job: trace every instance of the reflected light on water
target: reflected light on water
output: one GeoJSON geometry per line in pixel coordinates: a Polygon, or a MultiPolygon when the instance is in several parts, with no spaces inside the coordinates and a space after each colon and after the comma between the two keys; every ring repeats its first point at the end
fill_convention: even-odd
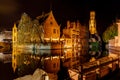
{"type": "Polygon", "coordinates": [[[4,54],[2,53],[0,53],[0,60],[3,60],[4,56],[4,54]]]}

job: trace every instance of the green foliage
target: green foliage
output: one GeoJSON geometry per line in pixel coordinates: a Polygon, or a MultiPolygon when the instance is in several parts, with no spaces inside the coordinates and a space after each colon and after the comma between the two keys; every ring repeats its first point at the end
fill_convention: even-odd
{"type": "Polygon", "coordinates": [[[99,43],[97,42],[91,42],[90,45],[92,45],[91,51],[96,51],[96,53],[99,49],[99,43]]]}
{"type": "Polygon", "coordinates": [[[38,20],[37,19],[33,20],[31,20],[31,18],[25,13],[23,13],[19,22],[18,27],[18,37],[17,35],[18,44],[23,44],[35,42],[40,43],[42,41],[41,38],[41,36],[42,38],[44,34],[43,33],[43,26],[40,25],[38,20]]]}
{"type": "Polygon", "coordinates": [[[25,13],[23,13],[21,17],[20,21],[18,25],[18,41],[19,43],[23,43],[30,42],[30,38],[28,37],[32,34],[30,34],[32,26],[33,25],[30,17],[25,13]]]}
{"type": "Polygon", "coordinates": [[[107,28],[103,34],[103,36],[102,37],[104,42],[108,43],[109,40],[113,38],[115,38],[113,37],[118,35],[118,28],[116,23],[113,23],[112,25],[107,28]]]}

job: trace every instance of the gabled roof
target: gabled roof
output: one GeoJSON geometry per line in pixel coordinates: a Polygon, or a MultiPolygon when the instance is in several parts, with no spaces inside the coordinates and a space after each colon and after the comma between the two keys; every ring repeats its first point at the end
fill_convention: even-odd
{"type": "Polygon", "coordinates": [[[40,24],[44,22],[52,12],[51,10],[49,13],[41,13],[43,14],[35,18],[37,18],[38,19],[40,24]]]}

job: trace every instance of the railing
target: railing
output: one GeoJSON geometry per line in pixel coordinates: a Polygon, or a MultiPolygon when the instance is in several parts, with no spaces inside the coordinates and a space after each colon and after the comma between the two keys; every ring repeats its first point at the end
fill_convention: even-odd
{"type": "Polygon", "coordinates": [[[116,65],[117,63],[119,67],[119,57],[111,58],[113,57],[104,57],[102,58],[101,58],[97,60],[92,62],[88,62],[80,65],[79,69],[80,73],[80,79],[83,80],[89,80],[89,79],[84,79],[87,78],[89,76],[90,79],[90,76],[91,76],[91,79],[90,80],[93,79],[91,80],[95,80],[97,79],[92,77],[97,77],[95,75],[93,76],[92,74],[94,74],[98,75],[96,74],[101,75],[98,77],[101,77],[102,75],[102,77],[108,74],[110,70],[110,68],[111,68],[115,67],[113,66],[114,62],[116,65]],[[112,63],[112,67],[109,67],[109,65],[111,65],[112,63]],[[92,75],[87,75],[90,74],[91,72],[91,74],[92,75]]]}

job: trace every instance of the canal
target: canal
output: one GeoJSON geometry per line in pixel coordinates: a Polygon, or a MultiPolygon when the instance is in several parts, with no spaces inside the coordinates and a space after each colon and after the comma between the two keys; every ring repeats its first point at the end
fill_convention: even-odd
{"type": "MultiPolygon", "coordinates": [[[[8,53],[4,52],[1,52],[0,55],[1,56],[0,59],[0,80],[12,80],[16,78],[24,76],[24,75],[33,74],[34,71],[38,68],[40,68],[45,69],[44,64],[44,62],[43,64],[45,58],[52,57],[56,57],[56,56],[61,58],[62,59],[64,63],[63,64],[68,68],[72,66],[74,66],[71,68],[76,68],[77,66],[86,62],[90,61],[90,60],[92,57],[99,58],[103,56],[107,56],[108,55],[108,51],[100,52],[102,53],[97,53],[97,52],[91,55],[87,55],[89,54],[87,50],[82,50],[79,48],[73,49],[74,48],[70,49],[66,49],[52,50],[29,50],[17,49],[17,51],[7,52],[8,53]],[[7,54],[11,54],[10,58],[9,56],[8,58],[9,58],[11,59],[6,59],[5,55],[9,55],[7,54]],[[11,61],[6,62],[4,61],[9,60],[11,61]],[[14,61],[12,57],[11,56],[13,57],[14,57],[14,61]],[[102,54],[102,56],[99,55],[102,54]],[[14,63],[15,61],[15,65],[14,63]]],[[[115,71],[106,76],[101,79],[106,80],[118,80],[120,76],[119,71],[118,69],[117,71],[115,71]]],[[[59,71],[54,71],[57,72],[59,71]]]]}
{"type": "MultiPolygon", "coordinates": [[[[29,50],[17,49],[13,49],[13,51],[5,52],[1,52],[0,55],[0,80],[12,80],[16,78],[24,76],[24,75],[33,74],[34,71],[38,68],[40,68],[45,69],[43,65],[44,65],[43,63],[45,58],[58,57],[62,59],[62,62],[63,60],[65,64],[64,65],[68,66],[72,64],[73,65],[75,66],[80,64],[72,63],[73,61],[76,62],[80,62],[79,58],[80,60],[80,54],[84,52],[85,53],[87,53],[86,49],[85,51],[81,51],[80,48],[75,48],[77,49],[65,49],[49,50],[33,50],[27,49],[29,50]],[[72,56],[75,56],[73,57],[72,58],[71,60],[71,55],[72,56]]],[[[53,72],[58,72],[57,70],[53,72]]],[[[81,61],[82,62],[87,60],[85,60],[81,61]]],[[[83,55],[82,56],[83,58],[83,55]]]]}

